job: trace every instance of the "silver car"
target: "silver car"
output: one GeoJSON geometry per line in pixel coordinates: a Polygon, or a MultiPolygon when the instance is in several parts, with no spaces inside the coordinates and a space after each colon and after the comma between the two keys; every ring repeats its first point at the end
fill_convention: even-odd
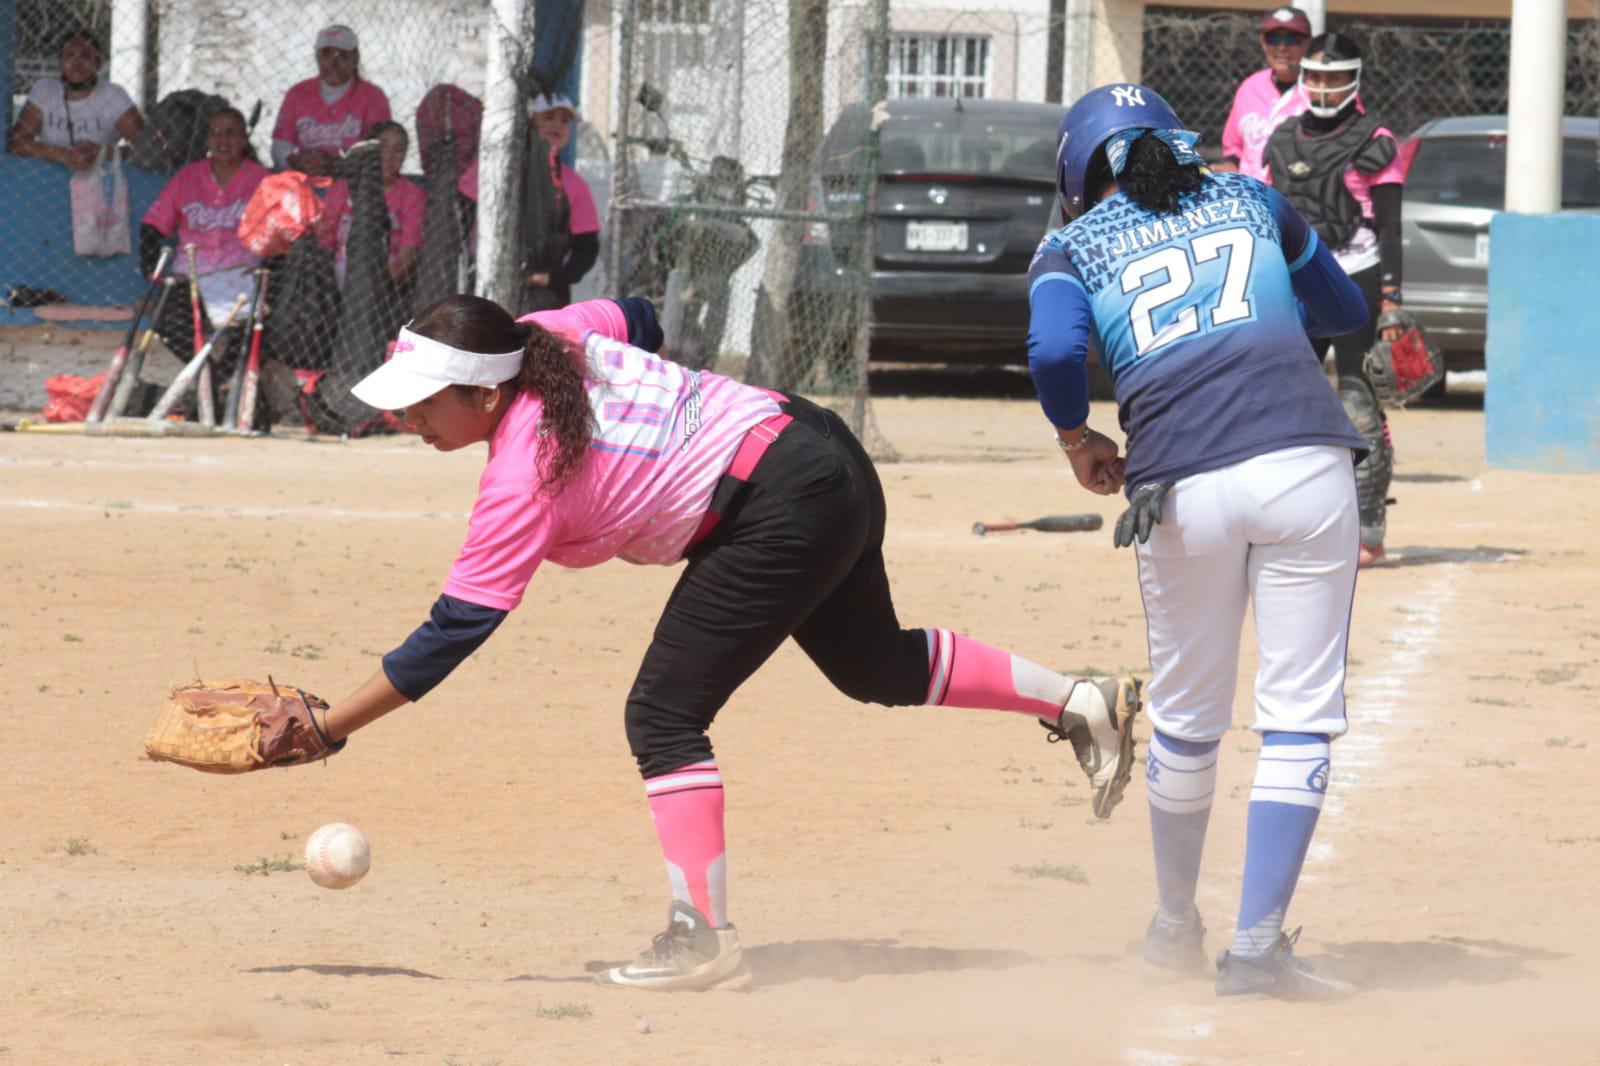
{"type": "MultiPolygon", "coordinates": [[[[1414,132],[1400,151],[1408,166],[1403,194],[1402,225],[1404,306],[1417,316],[1446,356],[1449,369],[1482,368],[1485,342],[1490,219],[1504,208],[1507,122],[1504,115],[1450,117],[1429,121],[1414,132]]],[[[1597,156],[1600,119],[1563,118],[1562,209],[1600,214],[1600,160],[1597,156]]]]}

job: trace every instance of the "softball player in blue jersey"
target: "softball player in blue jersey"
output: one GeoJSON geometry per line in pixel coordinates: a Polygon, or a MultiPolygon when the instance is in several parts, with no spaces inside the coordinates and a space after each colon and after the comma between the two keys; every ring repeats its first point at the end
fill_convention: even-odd
{"type": "Polygon", "coordinates": [[[1124,488],[1131,502],[1114,535],[1119,546],[1135,542],[1152,669],[1147,779],[1159,902],[1143,943],[1146,962],[1167,971],[1204,971],[1204,927],[1194,901],[1201,854],[1213,796],[1219,740],[1230,726],[1244,611],[1253,606],[1260,655],[1253,727],[1263,738],[1249,806],[1242,898],[1234,942],[1218,959],[1217,994],[1322,999],[1349,989],[1296,958],[1282,924],[1325,796],[1331,741],[1346,731],[1343,673],[1360,538],[1354,463],[1366,448],[1327,382],[1306,336],[1343,334],[1366,321],[1365,299],[1302,217],[1274,189],[1241,174],[1210,174],[1171,107],[1147,86],[1110,84],[1087,93],[1066,114],[1058,139],[1057,185],[1066,225],[1045,237],[1031,267],[1030,365],[1043,407],[1081,485],[1104,495],[1124,488]],[[1092,339],[1112,379],[1128,451],[1089,427],[1085,359],[1092,339]]]}

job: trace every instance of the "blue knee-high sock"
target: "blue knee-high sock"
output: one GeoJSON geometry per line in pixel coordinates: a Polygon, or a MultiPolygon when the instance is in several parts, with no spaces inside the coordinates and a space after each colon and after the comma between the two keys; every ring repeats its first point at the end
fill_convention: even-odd
{"type": "Polygon", "coordinates": [[[1171,924],[1185,924],[1193,913],[1196,885],[1215,787],[1218,741],[1198,742],[1179,739],[1155,732],[1148,747],[1146,779],[1159,899],[1158,920],[1171,924]]]}
{"type": "Polygon", "coordinates": [[[1281,934],[1285,913],[1291,900],[1316,826],[1328,783],[1330,744],[1326,735],[1265,732],[1248,809],[1247,847],[1240,910],[1232,953],[1242,957],[1260,956],[1272,948],[1281,934]]]}

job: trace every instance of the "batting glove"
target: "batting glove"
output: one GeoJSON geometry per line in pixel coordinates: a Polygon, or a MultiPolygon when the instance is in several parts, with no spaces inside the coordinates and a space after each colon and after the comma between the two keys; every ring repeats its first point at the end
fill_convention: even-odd
{"type": "Polygon", "coordinates": [[[1142,544],[1147,541],[1152,529],[1162,521],[1165,495],[1172,488],[1173,482],[1143,483],[1130,494],[1130,505],[1119,518],[1114,531],[1114,545],[1118,548],[1126,547],[1137,541],[1142,544]]]}

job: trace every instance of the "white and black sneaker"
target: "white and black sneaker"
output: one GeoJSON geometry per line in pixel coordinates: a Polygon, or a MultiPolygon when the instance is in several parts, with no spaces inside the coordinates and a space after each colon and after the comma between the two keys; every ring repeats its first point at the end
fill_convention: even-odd
{"type": "Polygon", "coordinates": [[[1219,956],[1215,990],[1218,997],[1268,997],[1291,1001],[1338,1000],[1353,996],[1356,990],[1353,985],[1321,972],[1292,953],[1302,931],[1298,928],[1291,934],[1281,934],[1272,948],[1259,957],[1240,957],[1226,951],[1219,956]]]}
{"type": "Polygon", "coordinates": [[[1141,707],[1140,683],[1132,677],[1119,678],[1099,677],[1076,680],[1056,723],[1040,720],[1049,733],[1051,742],[1065,740],[1071,743],[1080,765],[1088,776],[1093,790],[1092,809],[1097,818],[1106,819],[1121,799],[1131,776],[1134,760],[1133,721],[1141,707]]]}
{"type": "Polygon", "coordinates": [[[695,908],[680,901],[673,901],[668,908],[668,926],[634,962],[600,971],[595,977],[596,984],[664,991],[742,988],[750,982],[751,975],[744,963],[738,935],[733,926],[714,928],[705,916],[695,908]]]}

